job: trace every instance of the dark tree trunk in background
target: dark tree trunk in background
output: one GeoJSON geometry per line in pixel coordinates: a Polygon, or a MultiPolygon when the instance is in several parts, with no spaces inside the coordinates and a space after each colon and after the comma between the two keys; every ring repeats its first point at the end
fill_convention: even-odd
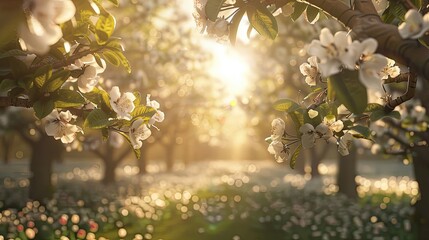
{"type": "Polygon", "coordinates": [[[32,155],[30,161],[30,171],[31,173],[29,191],[29,199],[41,201],[52,197],[53,189],[51,178],[52,173],[53,163],[56,159],[62,158],[62,154],[64,150],[62,143],[58,139],[58,141],[51,137],[43,135],[41,137],[32,144],[31,143],[32,155]]]}
{"type": "Polygon", "coordinates": [[[173,170],[174,164],[174,147],[170,145],[168,145],[165,149],[166,159],[165,157],[166,163],[166,171],[171,172],[173,170]]]}
{"type": "Polygon", "coordinates": [[[142,145],[144,146],[140,149],[141,153],[140,159],[137,159],[137,163],[139,170],[139,174],[142,175],[146,173],[147,173],[147,168],[146,170],[147,164],[147,145],[142,145]]]}
{"type": "Polygon", "coordinates": [[[118,164],[110,158],[109,160],[103,159],[104,163],[104,169],[102,183],[105,185],[109,185],[115,183],[116,179],[116,175],[115,171],[118,164]]]}
{"type": "Polygon", "coordinates": [[[414,147],[413,161],[414,173],[419,186],[420,198],[417,202],[415,206],[416,212],[416,216],[418,228],[418,239],[423,240],[428,239],[429,233],[429,157],[429,148],[426,146],[422,147],[414,147]]]}
{"type": "MultiPolygon", "coordinates": [[[[307,160],[308,158],[309,160],[310,156],[307,150],[307,154],[302,158],[298,158],[296,162],[296,164],[294,170],[300,174],[305,174],[305,168],[307,160]]],[[[287,167],[289,167],[289,161],[287,164],[287,167]]]]}
{"type": "Polygon", "coordinates": [[[8,135],[10,136],[4,135],[2,137],[2,146],[3,152],[1,158],[2,156],[2,161],[6,164],[8,164],[10,161],[9,155],[10,155],[11,146],[13,142],[13,134],[8,135]]]}
{"type": "Polygon", "coordinates": [[[350,154],[346,156],[342,156],[338,153],[338,165],[337,180],[337,184],[339,188],[339,192],[346,195],[348,197],[353,199],[357,198],[357,193],[356,189],[357,187],[355,179],[357,172],[356,168],[357,162],[357,153],[354,145],[350,150],[350,154]]]}
{"type": "Polygon", "coordinates": [[[316,147],[314,147],[310,149],[310,160],[311,172],[311,176],[312,178],[319,177],[320,175],[319,170],[318,172],[318,167],[320,163],[323,156],[318,154],[316,147]]]}

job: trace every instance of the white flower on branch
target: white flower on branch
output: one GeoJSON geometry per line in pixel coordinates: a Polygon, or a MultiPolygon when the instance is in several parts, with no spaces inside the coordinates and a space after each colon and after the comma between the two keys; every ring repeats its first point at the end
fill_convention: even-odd
{"type": "Polygon", "coordinates": [[[131,120],[131,117],[130,113],[134,110],[135,106],[133,101],[137,98],[132,93],[128,92],[121,94],[119,87],[115,86],[111,89],[110,94],[110,103],[112,107],[113,110],[117,113],[117,117],[118,119],[122,119],[131,120]]]}
{"type": "Polygon", "coordinates": [[[314,146],[317,139],[322,139],[326,141],[327,142],[331,141],[333,137],[333,133],[332,132],[327,125],[320,123],[315,129],[311,124],[307,123],[303,125],[302,125],[299,130],[301,133],[301,142],[303,147],[306,148],[311,148],[314,146]]]}
{"type": "Polygon", "coordinates": [[[148,128],[147,124],[144,123],[143,119],[140,118],[135,121],[132,124],[130,128],[129,133],[130,141],[134,149],[140,149],[142,146],[142,141],[143,141],[150,137],[152,131],[148,128]]]}
{"type": "Polygon", "coordinates": [[[273,120],[271,124],[272,128],[271,133],[272,131],[271,138],[273,140],[281,140],[285,132],[285,123],[282,119],[278,118],[277,118],[273,120]]]}
{"type": "Polygon", "coordinates": [[[153,100],[150,100],[150,94],[147,94],[146,101],[147,101],[146,105],[155,109],[156,113],[153,115],[149,121],[149,125],[153,125],[156,122],[160,122],[164,121],[165,117],[165,113],[157,109],[161,108],[160,107],[160,105],[157,101],[153,100]]]}
{"type": "Polygon", "coordinates": [[[329,29],[325,28],[321,30],[320,36],[320,40],[313,40],[310,44],[308,48],[308,52],[310,55],[318,57],[320,61],[318,64],[319,69],[323,77],[327,77],[340,72],[343,66],[350,69],[354,69],[356,65],[357,60],[359,59],[360,53],[358,53],[352,44],[352,40],[348,33],[343,31],[340,31],[334,34],[333,36],[329,29]]]}
{"type": "Polygon", "coordinates": [[[331,131],[338,132],[340,132],[344,127],[344,123],[340,120],[336,120],[335,116],[333,115],[327,115],[329,116],[325,116],[323,120],[323,124],[324,124],[329,127],[330,130],[331,128],[331,131]]]}
{"type": "Polygon", "coordinates": [[[424,16],[423,16],[415,9],[410,9],[405,15],[405,21],[401,24],[399,25],[398,30],[402,38],[407,39],[409,38],[414,39],[420,38],[425,32],[429,30],[429,13],[424,16]]]}
{"type": "Polygon", "coordinates": [[[61,27],[57,24],[61,24],[69,20],[74,16],[76,9],[72,1],[70,0],[25,0],[23,4],[23,9],[27,14],[26,23],[21,24],[18,29],[18,34],[21,40],[20,42],[23,49],[38,54],[46,54],[49,50],[50,46],[54,44],[60,40],[62,36],[62,32],[61,27]]]}
{"type": "Polygon", "coordinates": [[[388,63],[387,58],[380,54],[375,54],[378,44],[376,40],[372,38],[368,38],[361,42],[356,41],[355,47],[359,53],[360,57],[359,68],[359,78],[362,83],[368,88],[379,91],[382,91],[381,86],[381,80],[380,73],[388,63]]]}
{"type": "Polygon", "coordinates": [[[423,121],[426,115],[426,109],[423,107],[419,105],[417,105],[413,107],[410,112],[410,116],[415,119],[416,119],[417,122],[419,122],[423,121]]]}
{"type": "Polygon", "coordinates": [[[300,65],[300,71],[306,78],[305,77],[305,82],[310,86],[314,86],[317,84],[317,80],[318,80],[321,78],[320,73],[318,67],[317,57],[315,56],[313,56],[308,58],[308,63],[304,63],[300,65]]]}
{"type": "Polygon", "coordinates": [[[287,160],[289,153],[287,146],[285,146],[282,142],[278,140],[275,140],[271,142],[267,149],[269,153],[274,155],[275,159],[278,163],[281,163],[287,160]]]}
{"type": "Polygon", "coordinates": [[[71,114],[70,111],[61,112],[59,113],[55,108],[49,115],[44,118],[46,121],[45,130],[48,136],[53,136],[56,140],[61,139],[62,143],[70,143],[74,141],[76,137],[76,133],[83,132],[81,128],[77,126],[70,123],[70,121],[75,120],[77,117],[71,114]]]}
{"type": "Polygon", "coordinates": [[[399,66],[395,66],[395,61],[389,58],[387,58],[387,65],[381,70],[380,75],[381,79],[384,80],[389,78],[395,78],[400,75],[400,70],[399,66]]]}
{"type": "Polygon", "coordinates": [[[338,147],[337,149],[339,153],[343,156],[349,155],[349,150],[353,142],[353,137],[351,133],[346,132],[340,139],[338,142],[338,147]]]}
{"type": "Polygon", "coordinates": [[[229,36],[229,23],[223,17],[221,18],[216,18],[218,19],[214,22],[208,21],[207,24],[207,32],[209,35],[210,36],[221,38],[225,36],[229,36]]]}
{"type": "Polygon", "coordinates": [[[319,114],[319,112],[315,110],[311,109],[309,110],[308,111],[308,115],[310,119],[312,119],[318,116],[319,114]]]}

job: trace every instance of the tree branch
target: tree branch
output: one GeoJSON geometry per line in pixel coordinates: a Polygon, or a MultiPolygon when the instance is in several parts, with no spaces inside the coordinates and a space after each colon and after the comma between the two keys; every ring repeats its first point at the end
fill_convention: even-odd
{"type": "Polygon", "coordinates": [[[26,99],[14,97],[0,97],[0,107],[14,106],[19,107],[31,108],[32,106],[32,104],[29,99],[26,99]]]}

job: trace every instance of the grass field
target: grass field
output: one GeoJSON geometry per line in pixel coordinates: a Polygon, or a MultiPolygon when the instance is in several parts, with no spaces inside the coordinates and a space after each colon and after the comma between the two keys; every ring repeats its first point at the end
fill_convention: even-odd
{"type": "MultiPolygon", "coordinates": [[[[100,185],[96,180],[98,167],[88,164],[81,168],[64,169],[57,174],[57,189],[54,199],[45,205],[34,202],[25,202],[28,181],[23,173],[22,178],[14,178],[3,176],[3,186],[0,195],[2,209],[0,227],[0,234],[6,239],[151,239],[176,240],[198,240],[331,239],[415,239],[415,230],[413,226],[411,200],[414,196],[410,193],[414,182],[406,177],[375,179],[364,178],[360,179],[367,190],[363,192],[363,198],[353,201],[326,189],[332,188],[329,176],[311,181],[271,162],[240,162],[216,161],[200,163],[184,170],[179,170],[172,173],[153,172],[143,176],[135,175],[132,166],[124,166],[120,171],[121,179],[116,185],[107,187],[100,185]],[[397,189],[405,183],[405,188],[400,194],[397,189]],[[390,187],[386,188],[382,185],[386,180],[390,187]]],[[[12,166],[16,171],[20,171],[18,166],[12,166]]]]}

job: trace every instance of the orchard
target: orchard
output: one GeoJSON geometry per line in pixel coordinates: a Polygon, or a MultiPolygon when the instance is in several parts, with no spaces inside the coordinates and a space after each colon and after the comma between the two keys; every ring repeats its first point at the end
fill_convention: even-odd
{"type": "Polygon", "coordinates": [[[187,1],[142,0],[7,0],[0,2],[0,187],[0,239],[360,239],[426,239],[429,234],[429,142],[427,110],[429,82],[429,2],[422,0],[202,0],[187,1]]]}

